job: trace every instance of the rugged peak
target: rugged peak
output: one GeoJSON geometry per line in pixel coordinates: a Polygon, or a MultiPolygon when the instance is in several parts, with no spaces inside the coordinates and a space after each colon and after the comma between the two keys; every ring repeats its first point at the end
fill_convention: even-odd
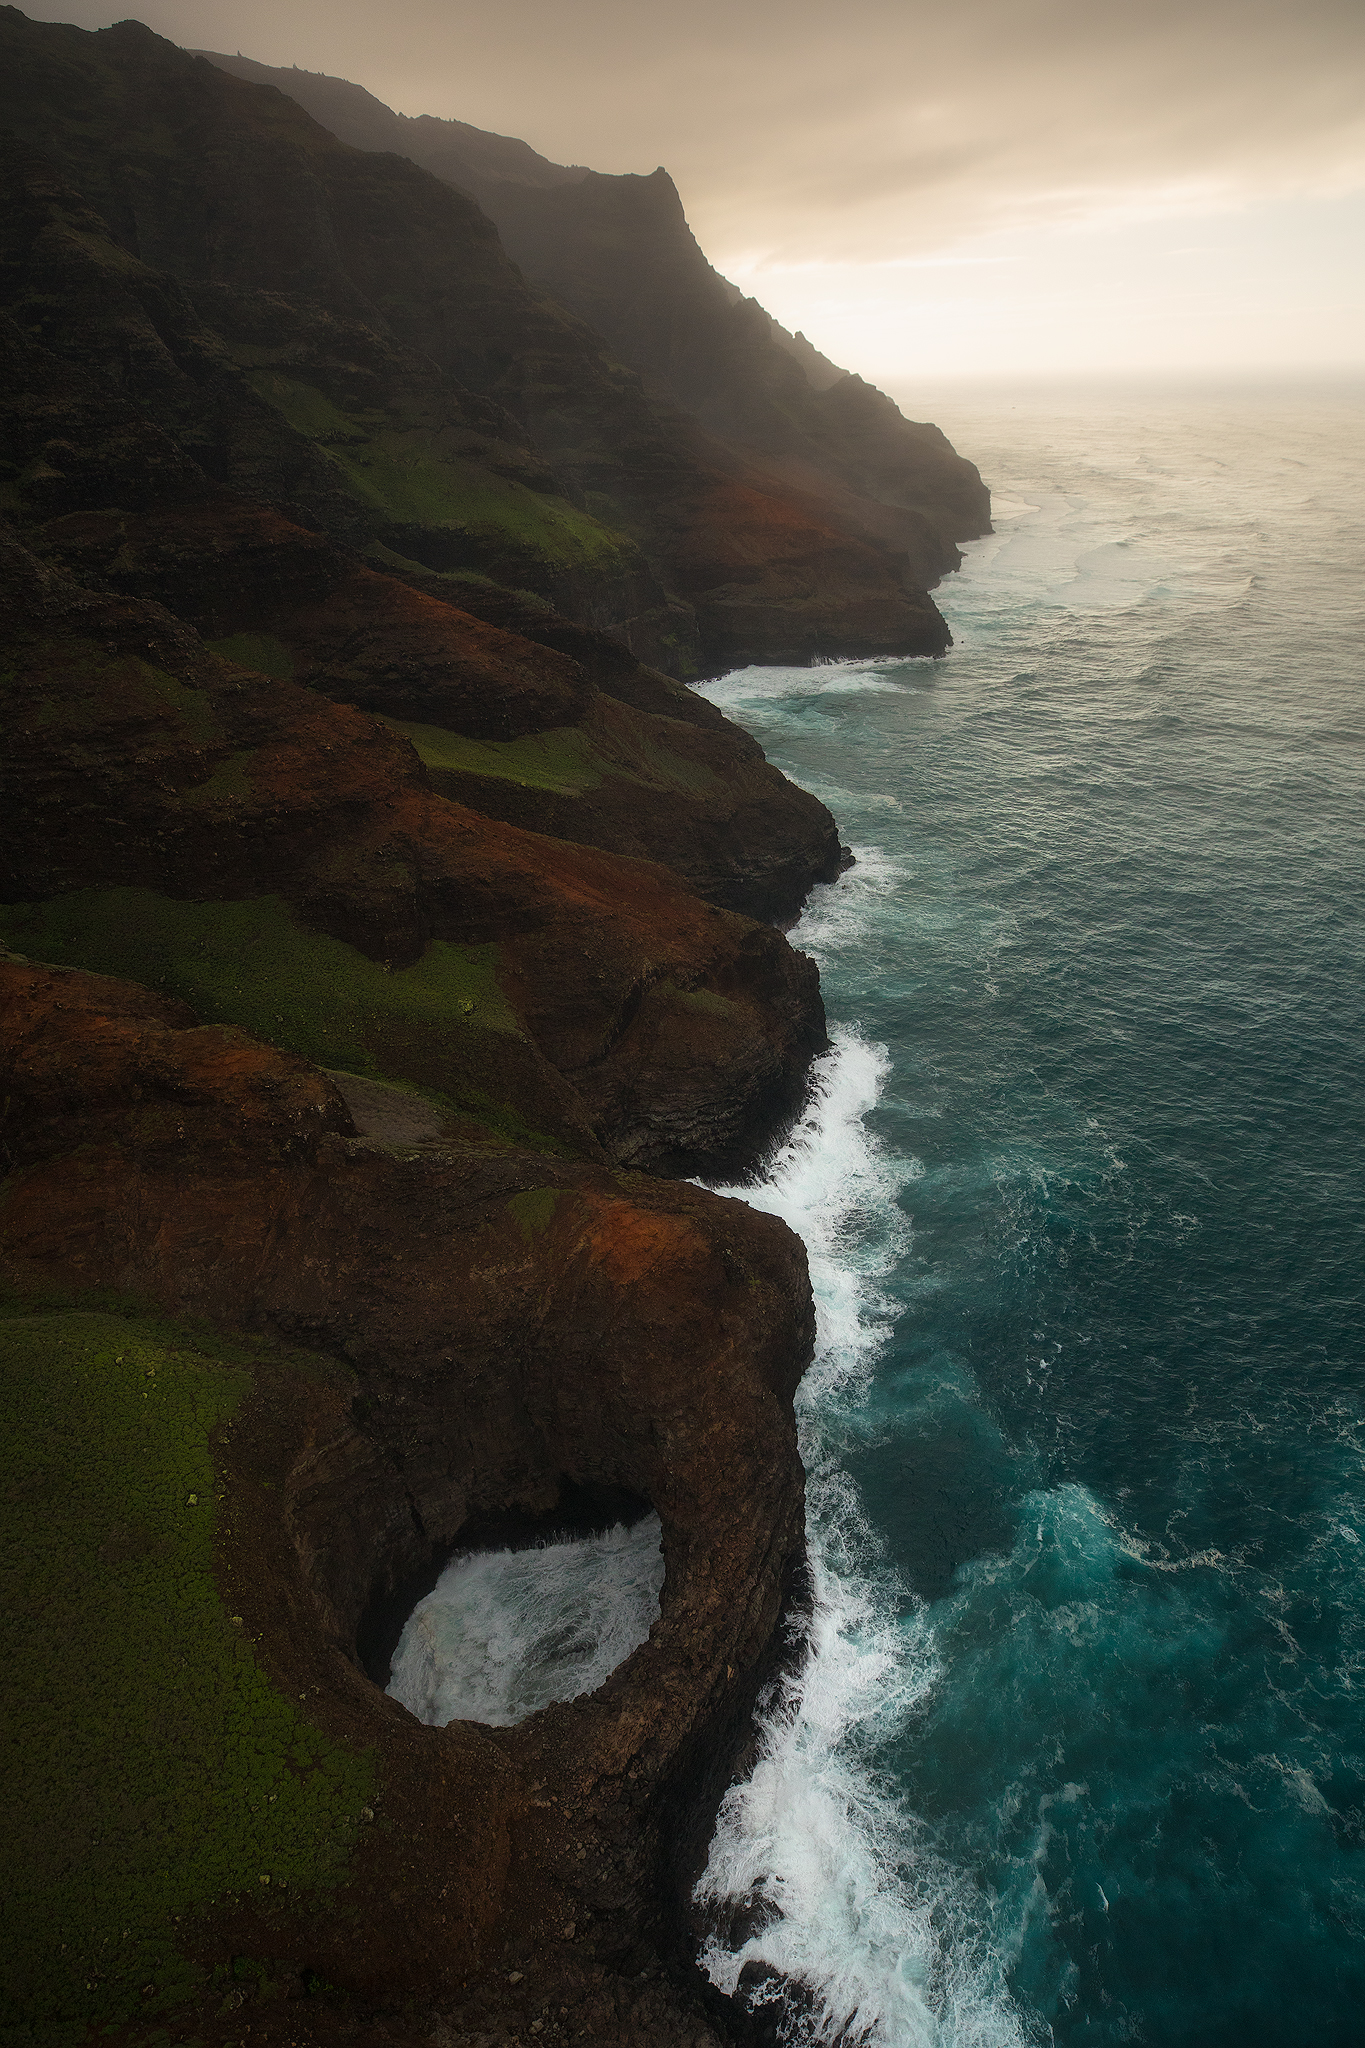
{"type": "Polygon", "coordinates": [[[231,59],[213,58],[235,74],[273,82],[357,147],[400,151],[478,199],[526,277],[604,336],[614,357],[639,373],[652,393],[685,411],[776,481],[820,500],[824,514],[844,531],[902,555],[902,577],[929,588],[960,560],[956,544],[989,530],[989,498],[975,469],[957,457],[938,433],[903,418],[893,401],[856,380],[877,405],[855,404],[848,430],[844,411],[819,402],[846,375],[803,336],[793,336],[713,269],[690,230],[681,196],[664,166],[649,174],[608,174],[552,164],[525,145],[452,121],[399,117],[364,93],[364,120],[356,86],[231,59]]]}
{"type": "Polygon", "coordinates": [[[543,273],[510,260],[495,223],[454,176],[430,172],[394,148],[362,150],[341,141],[292,97],[309,75],[275,72],[278,85],[237,77],[146,32],[96,34],[28,21],[13,8],[0,17],[0,127],[7,127],[105,222],[109,262],[80,237],[39,235],[3,277],[3,303],[54,352],[115,382],[218,481],[353,546],[385,549],[385,566],[477,576],[543,598],[591,628],[614,630],[637,656],[681,678],[745,663],[838,654],[942,652],[949,636],[922,587],[956,557],[941,535],[924,549],[919,529],[858,533],[817,475],[780,476],[737,406],[729,370],[706,416],[704,386],[727,352],[760,350],[803,393],[804,380],[756,321],[752,337],[731,321],[718,354],[687,323],[699,293],[723,320],[729,301],[693,240],[667,173],[622,182],[578,171],[545,188],[488,180],[482,190],[563,210],[562,244],[579,249],[602,206],[614,225],[595,281],[602,317],[589,326],[566,281],[556,304],[543,273]],[[611,328],[621,275],[645,251],[657,276],[643,306],[638,278],[625,313],[656,324],[632,340],[611,328]],[[688,405],[682,357],[666,381],[648,366],[674,343],[686,354],[695,339],[699,398],[688,405]]]}
{"type": "Polygon", "coordinates": [[[327,74],[263,64],[242,56],[198,50],[193,53],[238,78],[284,91],[341,140],[357,148],[402,154],[476,195],[480,180],[488,178],[535,187],[551,187],[587,176],[585,167],[559,165],[541,155],[523,140],[483,130],[462,121],[430,115],[408,116],[394,111],[361,86],[327,74]]]}

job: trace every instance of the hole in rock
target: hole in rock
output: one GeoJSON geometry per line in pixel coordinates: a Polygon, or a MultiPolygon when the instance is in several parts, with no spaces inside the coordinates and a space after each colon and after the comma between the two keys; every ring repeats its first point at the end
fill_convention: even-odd
{"type": "Polygon", "coordinates": [[[430,1593],[451,1561],[476,1550],[535,1548],[564,1536],[601,1534],[618,1523],[631,1527],[650,1512],[648,1500],[629,1489],[612,1485],[578,1483],[562,1477],[553,1509],[538,1515],[519,1513],[480,1513],[466,1519],[446,1541],[425,1540],[420,1547],[421,1564],[392,1565],[374,1580],[356,1629],[356,1657],[369,1678],[382,1689],[389,1684],[393,1656],[406,1623],[416,1605],[430,1593]]]}
{"type": "Polygon", "coordinates": [[[533,1544],[463,1552],[446,1565],[432,1589],[413,1607],[394,1650],[387,1691],[422,1721],[439,1727],[459,1718],[494,1726],[512,1726],[552,1702],[572,1699],[595,1690],[647,1636],[659,1612],[664,1573],[659,1517],[649,1512],[639,1520],[586,1534],[560,1533],[533,1544]]]}

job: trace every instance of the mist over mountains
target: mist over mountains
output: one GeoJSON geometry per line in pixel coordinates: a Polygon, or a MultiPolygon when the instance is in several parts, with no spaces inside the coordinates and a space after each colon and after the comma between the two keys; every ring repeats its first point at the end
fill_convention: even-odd
{"type": "Polygon", "coordinates": [[[354,147],[403,154],[478,200],[526,277],[588,323],[622,361],[641,373],[651,394],[683,409],[768,474],[818,500],[848,530],[903,552],[916,581],[928,587],[958,560],[953,542],[979,533],[983,502],[979,482],[935,429],[907,422],[884,396],[827,360],[802,336],[792,335],[711,268],[687,225],[679,194],[662,166],[650,176],[604,176],[582,167],[554,165],[518,140],[493,135],[460,122],[400,116],[348,82],[204,52],[225,70],[277,86],[354,147]]]}
{"type": "MultiPolygon", "coordinates": [[[[947,634],[925,591],[989,517],[980,481],[934,429],[913,426],[856,377],[816,390],[758,307],[739,301],[696,249],[667,176],[615,179],[547,167],[526,148],[435,121],[400,124],[443,173],[341,142],[291,99],[178,50],[131,23],[97,34],[33,24],[6,9],[0,121],[13,138],[5,298],[32,340],[26,294],[47,308],[42,345],[105,372],[116,354],[118,389],[214,479],[361,550],[379,547],[431,573],[481,575],[619,635],[640,656],[681,677],[755,659],[941,649],[947,634]],[[78,200],[90,231],[49,237],[38,224],[78,200]],[[449,180],[458,167],[502,221],[449,180]]],[[[356,89],[323,80],[327,112],[344,103],[370,138],[398,120],[356,89]]]]}
{"type": "MultiPolygon", "coordinates": [[[[358,148],[402,154],[475,197],[497,223],[511,253],[539,282],[547,268],[573,291],[591,292],[591,280],[582,271],[607,266],[615,299],[639,303],[649,295],[645,278],[630,276],[618,250],[588,249],[581,231],[572,250],[558,250],[543,230],[548,222],[562,224],[563,214],[533,204],[519,211],[513,187],[542,191],[592,180],[597,174],[585,166],[555,164],[519,139],[497,135],[456,120],[397,114],[361,86],[323,74],[266,65],[247,58],[202,50],[197,53],[236,76],[275,86],[289,95],[340,138],[358,148]]],[[[802,334],[794,335],[773,320],[772,339],[804,366],[810,385],[820,391],[849,374],[820,353],[802,334]]],[[[640,181],[619,175],[605,181],[625,194],[640,181]]],[[[713,272],[731,305],[745,296],[713,272]]],[[[672,185],[662,167],[654,176],[672,185]]],[[[683,234],[702,257],[684,224],[683,234]]]]}

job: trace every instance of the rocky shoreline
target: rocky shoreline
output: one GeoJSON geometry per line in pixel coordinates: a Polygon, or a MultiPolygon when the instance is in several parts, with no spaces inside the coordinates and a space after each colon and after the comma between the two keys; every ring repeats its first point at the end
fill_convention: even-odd
{"type": "MultiPolygon", "coordinates": [[[[2,965],[11,1165],[3,1227],[7,1280],[30,1303],[70,1289],[77,1303],[125,1295],[265,1339],[252,1392],[216,1453],[223,1503],[217,1565],[220,1587],[269,1679],[335,1742],[375,1758],[377,1818],[322,1912],[226,1901],[202,1929],[205,1965],[239,1952],[268,1961],[271,1978],[318,1974],[347,1992],[340,2027],[415,1998],[428,2027],[461,2011],[470,1978],[486,2000],[503,1962],[562,1985],[678,1965],[686,1897],[779,1635],[802,1554],[802,1485],[790,1400],[812,1344],[813,1320],[803,1250],[782,1224],[690,1186],[434,1137],[395,1144],[325,1076],[236,1032],[196,1026],[179,1005],[123,982],[11,960],[2,965]],[[357,1644],[376,1601],[481,1529],[613,1520],[623,1502],[652,1505],[662,1517],[667,1574],[660,1623],[602,1690],[510,1730],[420,1727],[367,1677],[357,1644]],[[275,1359],[282,1345],[336,1361],[326,1385],[275,1359]]],[[[317,2017],[289,2013],[291,2039],[317,2017]]]]}
{"type": "Polygon", "coordinates": [[[753,310],[736,309],[656,181],[595,181],[579,198],[626,223],[592,290],[613,346],[525,280],[460,175],[340,140],[270,83],[232,77],[129,22],[94,36],[0,9],[0,562],[6,742],[0,762],[0,1371],[6,1391],[5,1710],[23,1738],[1,1802],[12,1855],[0,1905],[0,2024],[19,2041],[281,2041],[720,2043],[770,2035],[695,1971],[691,1891],[802,1585],[804,1486],[791,1405],[815,1332],[804,1247],[780,1222],[686,1182],[742,1178],[794,1117],[827,1034],[816,969],[782,933],[846,860],[834,820],[682,680],[740,660],[944,648],[947,633],[913,566],[943,568],[989,510],[972,466],[818,357],[816,386],[753,310]],[[650,1508],[661,1517],[667,1578],[655,1629],[600,1690],[508,1729],[422,1726],[382,1690],[385,1633],[454,1548],[554,1527],[592,1528],[650,1508]],[[715,371],[711,400],[620,365],[632,334],[625,285],[654,236],[674,328],[715,371]]]}

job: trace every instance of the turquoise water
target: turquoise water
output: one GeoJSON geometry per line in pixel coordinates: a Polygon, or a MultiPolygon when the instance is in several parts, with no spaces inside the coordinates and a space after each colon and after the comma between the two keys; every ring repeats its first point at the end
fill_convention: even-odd
{"type": "Polygon", "coordinates": [[[759,1906],[760,1932],[713,1941],[706,1963],[720,1984],[765,1961],[816,1994],[806,2033],[868,2043],[1332,2047],[1365,2039],[1365,1109],[1362,821],[1365,817],[1365,404],[1341,393],[965,404],[940,421],[994,487],[998,527],[938,595],[957,642],[945,661],[738,673],[707,692],[835,812],[860,864],[814,902],[795,937],[818,957],[837,1040],[804,1125],[747,1198],[786,1214],[807,1238],[822,1311],[821,1351],[800,1399],[817,1598],[803,1674],[769,1705],[760,1765],[723,1809],[703,1896],[759,1906]]]}

